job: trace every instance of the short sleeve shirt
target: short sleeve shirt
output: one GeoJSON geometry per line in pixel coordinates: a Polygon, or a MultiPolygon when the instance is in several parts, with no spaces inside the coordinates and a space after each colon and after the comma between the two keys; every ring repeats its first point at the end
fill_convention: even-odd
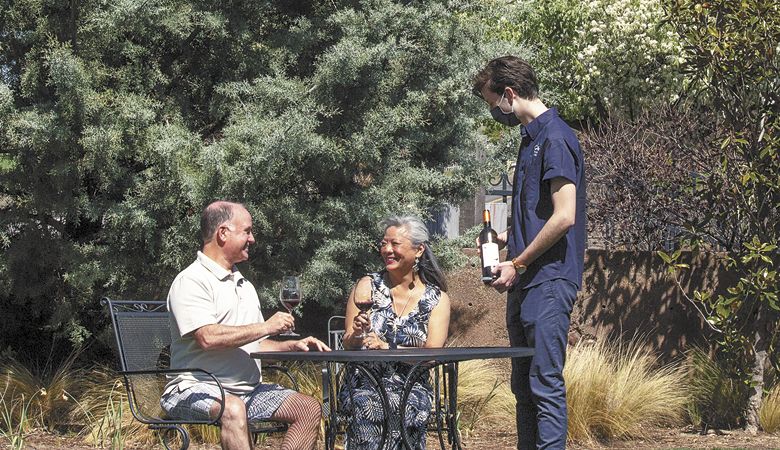
{"type": "Polygon", "coordinates": [[[586,237],[586,208],[584,160],[579,143],[573,131],[559,116],[556,108],[550,108],[526,126],[516,166],[512,204],[513,221],[508,244],[508,257],[513,258],[522,253],[535,238],[552,215],[553,209],[550,180],[559,176],[575,184],[576,191],[576,204],[575,223],[560,240],[529,265],[527,271],[520,277],[516,287],[526,289],[552,279],[566,279],[581,288],[586,237]]]}
{"type": "MultiPolygon", "coordinates": [[[[194,339],[194,331],[201,327],[212,324],[240,326],[264,321],[256,291],[250,282],[242,276],[238,270],[229,271],[199,251],[196,260],[176,277],[171,286],[167,300],[171,324],[172,341],[171,348],[171,368],[199,368],[214,374],[220,381],[226,391],[235,394],[244,394],[252,391],[261,380],[260,361],[249,357],[250,353],[259,351],[260,340],[233,349],[203,350],[194,339]]],[[[166,392],[176,388],[181,390],[201,382],[214,382],[211,378],[201,373],[193,372],[180,375],[167,384],[166,392]]]]}

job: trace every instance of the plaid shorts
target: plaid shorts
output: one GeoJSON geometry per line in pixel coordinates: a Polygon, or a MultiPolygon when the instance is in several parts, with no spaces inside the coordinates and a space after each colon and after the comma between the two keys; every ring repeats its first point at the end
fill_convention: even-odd
{"type": "MultiPolygon", "coordinates": [[[[170,417],[179,420],[210,420],[209,412],[212,406],[221,399],[219,388],[215,384],[201,383],[182,390],[175,388],[164,394],[160,401],[162,407],[170,417]]],[[[251,393],[236,395],[246,403],[248,420],[268,420],[273,415],[287,398],[296,392],[276,384],[264,384],[260,383],[251,393]]]]}

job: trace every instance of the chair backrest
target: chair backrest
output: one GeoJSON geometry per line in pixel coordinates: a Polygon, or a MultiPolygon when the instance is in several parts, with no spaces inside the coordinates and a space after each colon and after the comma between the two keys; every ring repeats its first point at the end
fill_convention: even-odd
{"type": "Polygon", "coordinates": [[[329,318],[327,326],[328,334],[328,346],[334,350],[339,350],[343,349],[343,338],[345,331],[345,316],[336,315],[329,318]]]}
{"type": "Polygon", "coordinates": [[[169,317],[166,302],[162,301],[142,301],[112,300],[104,297],[103,302],[108,306],[111,316],[118,349],[121,370],[126,371],[155,370],[168,368],[170,359],[170,351],[171,337],[169,317]]]}

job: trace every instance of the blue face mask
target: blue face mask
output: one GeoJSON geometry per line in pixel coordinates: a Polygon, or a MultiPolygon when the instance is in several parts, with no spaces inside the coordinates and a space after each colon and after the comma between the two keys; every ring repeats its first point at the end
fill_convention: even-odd
{"type": "Polygon", "coordinates": [[[502,94],[501,98],[497,105],[490,109],[491,116],[498,122],[509,127],[513,127],[521,124],[520,120],[517,118],[512,110],[508,113],[503,111],[500,107],[501,102],[503,102],[504,98],[504,94],[502,94]]]}

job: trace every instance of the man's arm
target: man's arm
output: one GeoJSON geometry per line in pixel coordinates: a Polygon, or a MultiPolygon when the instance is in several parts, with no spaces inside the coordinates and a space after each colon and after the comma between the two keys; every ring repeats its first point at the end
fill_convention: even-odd
{"type": "MultiPolygon", "coordinates": [[[[534,239],[521,254],[515,257],[520,264],[529,265],[561,239],[574,224],[576,215],[576,187],[573,182],[563,177],[557,177],[550,180],[550,186],[552,198],[553,212],[551,216],[534,239]]],[[[491,284],[497,289],[502,292],[511,287],[515,283],[516,272],[512,261],[507,261],[499,264],[495,270],[501,276],[491,284]]]]}
{"type": "Polygon", "coordinates": [[[193,336],[199,346],[205,350],[210,350],[236,348],[270,335],[275,335],[285,331],[291,329],[294,323],[292,315],[282,312],[276,312],[269,320],[264,322],[239,326],[233,326],[218,324],[211,324],[203,326],[193,332],[193,336]]]}

